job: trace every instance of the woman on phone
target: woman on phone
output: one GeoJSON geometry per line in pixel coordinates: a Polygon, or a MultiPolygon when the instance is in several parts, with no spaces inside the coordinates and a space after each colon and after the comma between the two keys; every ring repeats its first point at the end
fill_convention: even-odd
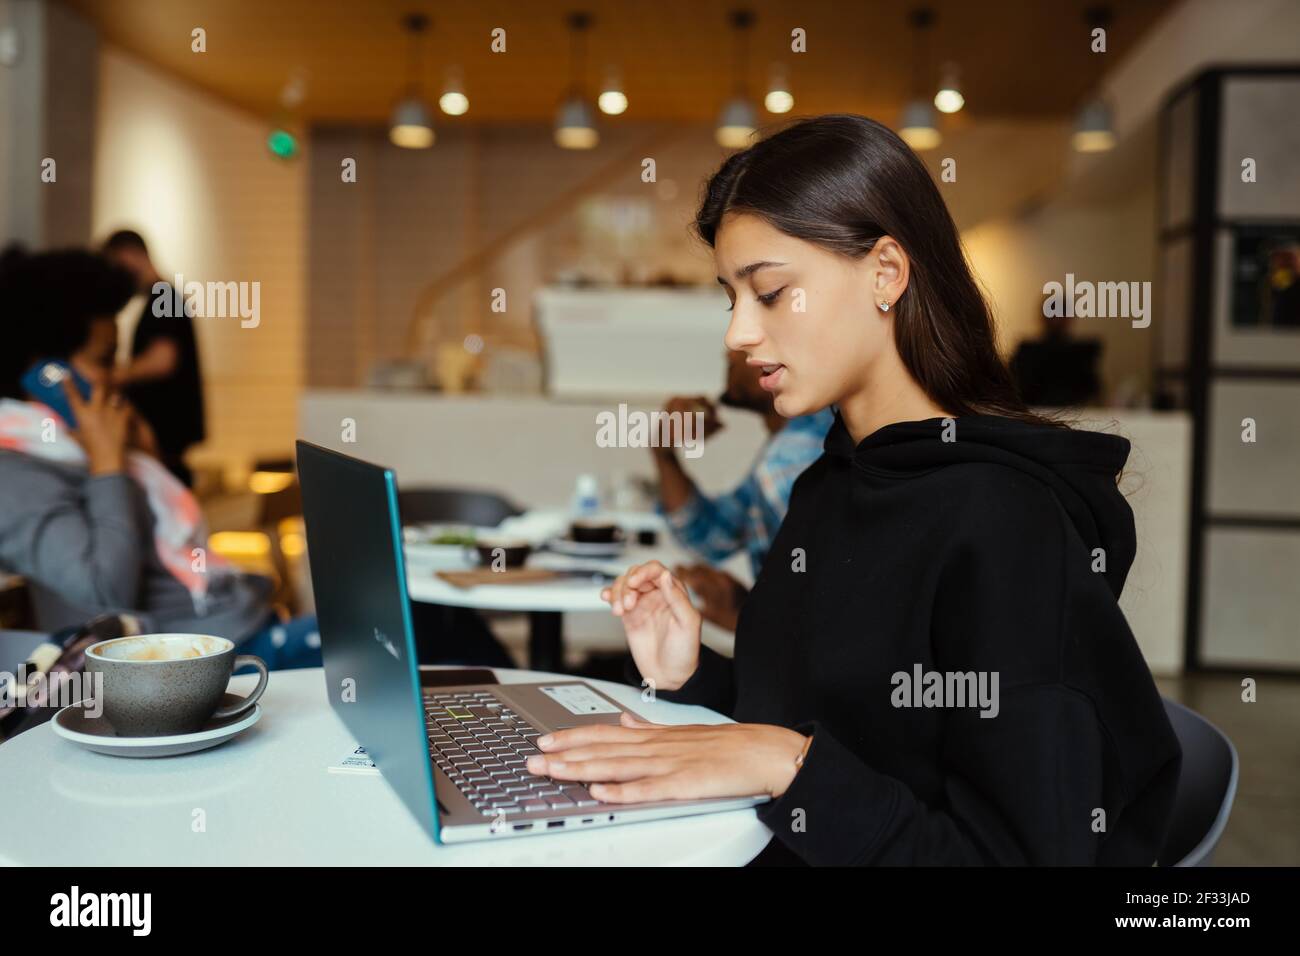
{"type": "Polygon", "coordinates": [[[629,568],[604,594],[622,623],[644,682],[665,699],[706,705],[734,716],[733,725],[670,727],[635,722],[562,731],[540,740],[530,771],[590,783],[593,797],[614,802],[770,793],[758,814],[776,835],[771,854],[815,864],[1153,864],[1158,858],[1179,772],[1181,753],[1150,674],[1117,602],[1136,549],[1132,512],[1115,484],[1130,449],[1124,438],[1066,428],[1027,411],[995,349],[992,322],[939,191],[920,160],[886,127],[857,115],[831,115],[797,123],[729,158],[709,182],[696,222],[733,306],[725,343],[759,367],[783,417],[837,409],[823,456],[798,479],[783,523],[739,619],[734,662],[700,646],[700,617],[682,584],[658,562],[629,568]]]}

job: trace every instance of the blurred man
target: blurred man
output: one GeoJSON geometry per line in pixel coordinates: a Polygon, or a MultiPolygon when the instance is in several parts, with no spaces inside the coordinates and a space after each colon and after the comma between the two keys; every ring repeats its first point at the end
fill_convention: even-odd
{"type": "Polygon", "coordinates": [[[137,292],[148,297],[134,332],[129,364],[115,372],[114,379],[155,432],[163,464],[186,484],[192,486],[192,474],[183,459],[187,449],[205,438],[205,421],[201,374],[195,333],[189,311],[179,305],[175,288],[161,277],[150,258],[144,239],[136,232],[124,230],[113,233],[104,246],[106,258],[131,273],[137,292]]]}
{"type": "MultiPolygon", "coordinates": [[[[813,415],[786,420],[773,409],[772,396],[758,385],[761,370],[747,366],[743,352],[728,352],[726,389],[719,401],[724,406],[752,411],[761,416],[770,436],[742,483],[732,492],[710,498],[701,493],[683,467],[673,446],[651,448],[662,490],[659,508],[679,544],[713,563],[721,562],[743,548],[747,552],[756,578],[785,513],[794,482],[804,470],[822,454],[825,436],[835,417],[829,408],[813,415]]],[[[739,610],[749,590],[728,573],[704,564],[676,568],[677,575],[701,598],[703,618],[734,632],[739,610]]],[[[703,397],[674,397],[665,405],[665,412],[704,412],[704,434],[706,438],[722,427],[713,403],[703,397]]]]}
{"type": "Polygon", "coordinates": [[[1064,408],[1081,406],[1098,401],[1101,397],[1101,382],[1097,370],[1103,344],[1098,339],[1079,339],[1071,335],[1072,318],[1064,315],[1049,315],[1043,310],[1043,334],[1039,339],[1022,341],[1010,362],[1010,370],[1024,401],[1031,406],[1064,408]]]}

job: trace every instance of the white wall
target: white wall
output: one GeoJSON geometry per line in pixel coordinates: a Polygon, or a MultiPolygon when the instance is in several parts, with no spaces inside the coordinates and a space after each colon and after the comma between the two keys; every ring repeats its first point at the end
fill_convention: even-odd
{"type": "MultiPolygon", "coordinates": [[[[178,272],[189,281],[260,282],[260,324],[243,329],[237,317],[196,319],[205,383],[209,441],[190,455],[192,462],[214,461],[239,466],[259,454],[290,455],[296,427],[296,399],[302,379],[302,344],[304,319],[305,175],[302,162],[277,160],[266,150],[267,120],[242,112],[107,45],[101,55],[93,227],[97,242],[116,228],[135,228],[145,236],[160,272],[167,278],[178,272]]],[[[126,340],[142,305],[137,299],[124,314],[122,330],[126,340]]]]}

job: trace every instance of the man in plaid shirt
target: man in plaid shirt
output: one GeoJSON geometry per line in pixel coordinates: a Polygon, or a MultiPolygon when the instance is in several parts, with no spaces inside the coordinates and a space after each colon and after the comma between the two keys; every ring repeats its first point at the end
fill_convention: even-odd
{"type": "MultiPolygon", "coordinates": [[[[710,497],[701,493],[683,467],[673,446],[651,448],[660,478],[661,500],[658,506],[678,543],[710,563],[719,563],[744,548],[756,578],[785,513],[792,487],[801,473],[822,454],[824,439],[835,417],[830,409],[788,420],[774,411],[771,395],[757,385],[759,370],[749,368],[741,351],[728,354],[727,388],[720,400],[723,405],[750,410],[762,416],[770,436],[743,482],[730,493],[710,497]]],[[[701,599],[701,614],[705,619],[734,632],[740,605],[749,591],[731,575],[703,563],[675,569],[678,575],[701,599]]],[[[704,397],[670,399],[666,412],[705,412],[705,437],[721,427],[715,407],[704,397]]]]}

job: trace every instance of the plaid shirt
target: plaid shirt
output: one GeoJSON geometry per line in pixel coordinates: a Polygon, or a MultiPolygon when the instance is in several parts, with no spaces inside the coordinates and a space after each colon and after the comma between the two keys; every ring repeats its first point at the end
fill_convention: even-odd
{"type": "Polygon", "coordinates": [[[749,556],[753,572],[756,578],[772,541],[785,515],[793,485],[800,474],[822,454],[825,436],[834,421],[834,412],[828,408],[817,413],[792,419],[766,443],[744,481],[731,493],[710,497],[696,493],[682,506],[670,512],[659,506],[677,542],[711,563],[721,562],[743,547],[749,556]]]}

